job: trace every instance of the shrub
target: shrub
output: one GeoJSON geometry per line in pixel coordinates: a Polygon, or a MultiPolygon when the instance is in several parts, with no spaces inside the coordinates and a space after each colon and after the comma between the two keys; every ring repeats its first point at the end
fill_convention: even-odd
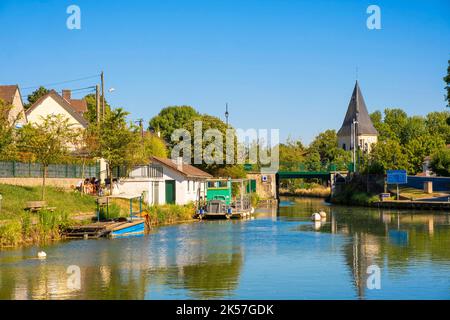
{"type": "Polygon", "coordinates": [[[3,246],[15,246],[19,244],[21,242],[22,238],[22,226],[20,220],[11,220],[0,226],[0,245],[3,246]]]}

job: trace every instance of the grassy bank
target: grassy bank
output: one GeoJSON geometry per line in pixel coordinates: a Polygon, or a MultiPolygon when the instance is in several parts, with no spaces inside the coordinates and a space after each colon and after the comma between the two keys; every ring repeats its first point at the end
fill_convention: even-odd
{"type": "Polygon", "coordinates": [[[165,205],[149,206],[148,211],[151,223],[153,226],[171,224],[184,221],[192,220],[195,213],[195,206],[191,204],[183,206],[177,205],[165,205]]]}
{"type": "Polygon", "coordinates": [[[374,202],[379,201],[379,194],[374,194],[368,193],[362,190],[361,186],[358,184],[348,184],[343,186],[339,193],[335,194],[330,200],[330,202],[337,204],[349,205],[364,206],[372,206],[374,202]]]}
{"type": "Polygon", "coordinates": [[[38,213],[32,213],[24,211],[27,201],[40,201],[41,187],[26,187],[7,185],[0,185],[0,193],[2,196],[0,216],[0,247],[17,246],[21,245],[41,243],[60,239],[61,235],[61,230],[70,225],[74,224],[73,216],[82,213],[90,212],[94,213],[95,207],[95,200],[93,197],[84,195],[74,192],[68,192],[62,189],[51,187],[47,187],[46,192],[46,201],[49,207],[56,207],[55,211],[53,212],[43,210],[38,213]]]}
{"type": "Polygon", "coordinates": [[[294,196],[313,197],[326,198],[330,196],[330,188],[319,186],[314,186],[316,187],[309,188],[303,189],[305,188],[298,188],[293,190],[287,189],[280,189],[280,195],[285,196],[294,196]]]}

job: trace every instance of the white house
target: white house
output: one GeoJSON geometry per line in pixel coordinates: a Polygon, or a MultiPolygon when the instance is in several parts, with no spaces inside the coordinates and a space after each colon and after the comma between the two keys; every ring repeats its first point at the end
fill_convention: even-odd
{"type": "Polygon", "coordinates": [[[176,204],[183,205],[198,200],[200,196],[205,197],[206,187],[206,180],[213,177],[211,175],[191,165],[183,163],[182,158],[174,160],[157,157],[153,157],[150,165],[136,166],[130,173],[128,177],[120,180],[118,187],[118,193],[129,194],[144,193],[144,201],[151,205],[162,204],[176,204]]]}
{"type": "Polygon", "coordinates": [[[0,85],[0,99],[8,104],[13,106],[9,113],[8,117],[10,122],[12,123],[16,122],[16,124],[23,125],[27,123],[27,119],[25,113],[23,105],[23,101],[21,97],[20,89],[19,89],[18,85],[0,85]]]}
{"type": "Polygon", "coordinates": [[[69,124],[76,128],[84,129],[88,127],[88,123],[82,114],[87,111],[87,106],[85,100],[79,100],[71,99],[70,91],[64,89],[63,93],[64,97],[58,94],[56,91],[52,90],[36,101],[26,112],[27,119],[29,123],[40,123],[42,119],[50,115],[61,115],[69,120],[69,124]]]}

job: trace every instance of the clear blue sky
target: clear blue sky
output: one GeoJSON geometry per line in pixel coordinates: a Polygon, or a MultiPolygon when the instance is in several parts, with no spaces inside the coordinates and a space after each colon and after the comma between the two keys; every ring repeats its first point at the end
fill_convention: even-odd
{"type": "MultiPolygon", "coordinates": [[[[443,79],[450,56],[450,0],[415,1],[343,0],[339,1],[259,0],[203,0],[98,1],[76,0],[32,1],[0,0],[0,84],[17,84],[26,87],[85,77],[105,71],[107,88],[114,87],[116,91],[106,96],[113,106],[127,108],[133,120],[143,117],[146,121],[168,105],[189,104],[203,112],[223,117],[225,101],[230,104],[231,123],[237,128],[280,128],[282,140],[290,135],[307,143],[318,133],[328,128],[339,129],[354,85],[357,65],[361,88],[370,112],[387,107],[402,107],[410,114],[425,114],[431,111],[445,109],[443,79]],[[82,30],[66,29],[66,7],[75,3],[81,8],[82,30]],[[382,30],[366,29],[367,6],[375,3],[381,7],[382,30]]],[[[95,84],[95,79],[55,86],[59,90],[65,87],[75,89],[95,84]]],[[[26,95],[30,89],[21,91],[26,95]]]]}

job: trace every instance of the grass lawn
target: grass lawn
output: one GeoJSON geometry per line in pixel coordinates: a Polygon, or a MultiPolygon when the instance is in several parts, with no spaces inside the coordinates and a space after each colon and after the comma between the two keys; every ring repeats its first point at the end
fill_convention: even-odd
{"type": "MultiPolygon", "coordinates": [[[[41,187],[26,187],[0,184],[0,194],[2,194],[0,220],[13,218],[23,213],[27,201],[39,201],[41,198],[41,187]]],[[[70,215],[81,213],[95,212],[95,200],[93,196],[83,195],[77,192],[64,190],[59,188],[47,187],[46,190],[46,201],[49,207],[56,207],[56,211],[60,211],[68,213],[70,215]]]]}
{"type": "MultiPolygon", "coordinates": [[[[407,198],[411,199],[430,198],[435,197],[444,196],[449,193],[441,192],[434,192],[430,194],[426,193],[421,189],[418,189],[405,186],[399,186],[400,195],[407,198]]],[[[390,188],[391,193],[393,199],[396,199],[396,188],[390,188]]]]}

